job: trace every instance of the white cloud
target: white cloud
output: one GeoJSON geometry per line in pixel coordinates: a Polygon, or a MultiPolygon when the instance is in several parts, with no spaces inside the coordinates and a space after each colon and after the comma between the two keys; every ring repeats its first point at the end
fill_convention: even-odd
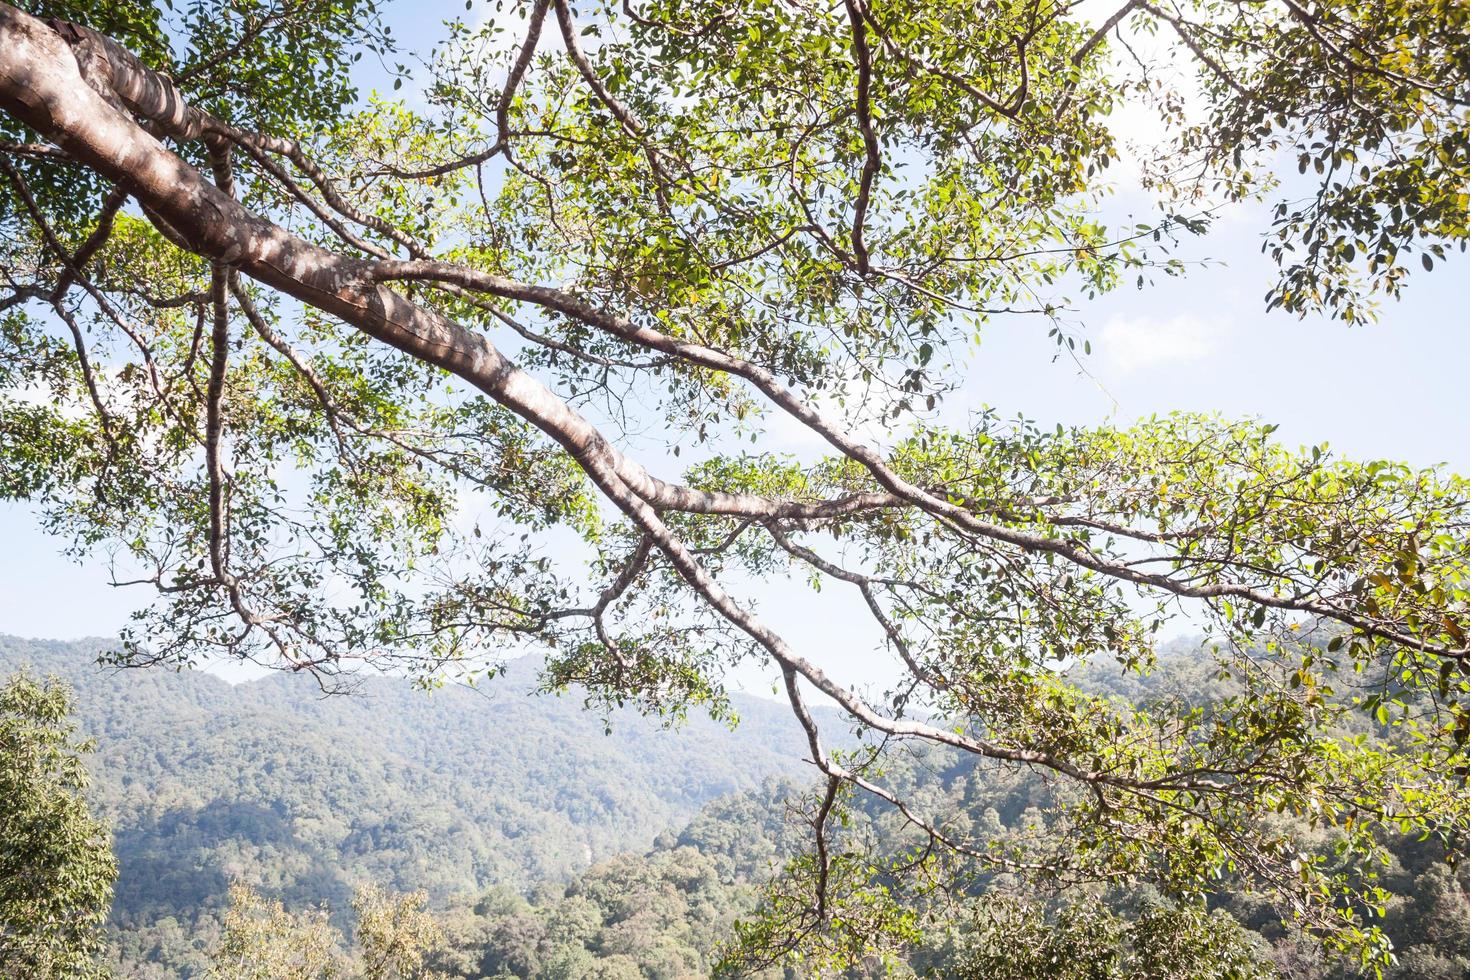
{"type": "Polygon", "coordinates": [[[1223,320],[1202,318],[1185,313],[1164,319],[1145,317],[1113,317],[1103,326],[1098,339],[1098,352],[1110,366],[1125,373],[1160,367],[1193,363],[1206,359],[1221,348],[1228,332],[1223,320]]]}

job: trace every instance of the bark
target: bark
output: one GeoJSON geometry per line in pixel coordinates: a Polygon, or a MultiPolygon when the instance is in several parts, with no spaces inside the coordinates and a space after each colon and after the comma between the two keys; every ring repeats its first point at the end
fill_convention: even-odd
{"type": "Polygon", "coordinates": [[[680,493],[613,450],[595,429],[544,385],[517,367],[484,336],[408,300],[370,278],[372,263],[336,254],[295,236],[252,213],[223,192],[122,110],[126,107],[158,124],[170,136],[183,140],[199,138],[206,130],[205,118],[180,100],[177,90],[114,43],[73,24],[60,31],[12,7],[0,3],[0,109],[24,123],[79,162],[124,188],[151,218],[192,252],[235,268],[254,279],[325,312],[406,353],[455,374],[540,427],[590,469],[628,483],[644,497],[662,504],[678,504],[680,493]],[[109,99],[107,86],[114,86],[119,97],[109,99]]]}

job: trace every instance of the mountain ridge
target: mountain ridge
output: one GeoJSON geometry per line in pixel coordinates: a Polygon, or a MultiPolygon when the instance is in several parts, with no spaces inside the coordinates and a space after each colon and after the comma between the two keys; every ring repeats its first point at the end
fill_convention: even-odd
{"type": "Polygon", "coordinates": [[[113,917],[121,926],[220,906],[230,880],[244,880],[295,903],[343,906],[354,887],[367,879],[403,889],[426,889],[435,900],[509,882],[520,888],[569,879],[601,859],[650,847],[659,831],[684,824],[709,800],[758,788],[767,780],[803,777],[805,744],[782,706],[749,695],[732,695],[741,724],[733,730],[701,716],[671,730],[626,708],[610,713],[608,726],[575,695],[535,695],[535,662],[515,661],[479,693],[452,686],[425,693],[401,677],[363,676],[355,694],[324,697],[296,677],[272,676],[235,683],[204,672],[99,668],[94,659],[107,640],[49,641],[0,636],[0,674],[28,665],[36,674],[56,676],[73,686],[79,731],[98,740],[92,759],[94,807],[113,825],[120,868],[113,917]]]}

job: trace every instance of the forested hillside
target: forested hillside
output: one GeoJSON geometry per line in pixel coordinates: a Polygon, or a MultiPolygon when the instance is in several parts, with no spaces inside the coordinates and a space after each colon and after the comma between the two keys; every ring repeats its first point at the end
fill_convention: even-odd
{"type": "MultiPolygon", "coordinates": [[[[345,963],[354,940],[353,892],[365,885],[424,892],[440,933],[425,949],[432,968],[451,978],[670,980],[711,975],[736,937],[735,923],[754,914],[771,877],[803,845],[801,750],[775,707],[757,699],[738,699],[742,722],[734,731],[697,718],[676,733],[620,713],[606,727],[570,697],[535,696],[535,663],[521,662],[477,692],[456,688],[427,693],[394,679],[372,678],[353,696],[318,697],[301,680],[281,676],[234,686],[208,674],[105,670],[92,663],[98,646],[6,639],[0,647],[0,676],[23,664],[65,678],[76,691],[80,729],[96,737],[94,807],[113,825],[120,870],[113,915],[111,963],[120,975],[156,980],[204,975],[228,930],[229,885],[242,882],[284,909],[260,931],[288,943],[293,929],[328,940],[345,963]]],[[[1278,911],[1228,879],[1206,909],[1176,905],[1148,887],[1052,893],[1025,888],[1004,872],[976,869],[968,887],[975,902],[965,914],[916,904],[916,941],[881,976],[983,977],[1278,976],[1315,980],[1360,976],[1352,961],[1332,958],[1281,923],[1278,911]],[[1063,953],[1072,974],[1045,965],[1063,953]]],[[[1439,847],[1405,835],[1389,841],[1393,862],[1382,869],[1383,926],[1395,946],[1394,979],[1470,976],[1470,873],[1444,864],[1439,847]]],[[[1057,787],[1032,775],[996,771],[950,750],[923,748],[891,755],[884,776],[950,825],[996,843],[1068,833],[1047,814],[1057,787]]],[[[1182,644],[1143,680],[1083,670],[1084,686],[1137,704],[1175,698],[1204,707],[1231,690],[1207,659],[1182,644]]],[[[892,812],[869,800],[848,811],[840,841],[851,853],[904,857],[915,838],[892,812]]],[[[1306,851],[1331,856],[1340,835],[1299,822],[1292,832],[1306,851]]]]}
{"type": "MultiPolygon", "coordinates": [[[[1388,861],[1374,872],[1381,905],[1358,912],[1383,929],[1393,947],[1393,964],[1380,973],[1349,956],[1327,953],[1236,873],[1225,877],[1203,905],[1175,902],[1149,886],[1040,889],[1005,871],[976,866],[969,877],[969,904],[912,904],[914,941],[894,963],[841,974],[848,977],[919,977],[973,980],[1243,980],[1343,980],[1375,976],[1396,980],[1464,980],[1470,976],[1470,868],[1445,862],[1445,848],[1414,833],[1386,834],[1388,861]]],[[[540,980],[593,976],[633,980],[708,976],[731,946],[733,920],[754,914],[772,867],[797,854],[809,829],[791,819],[799,788],[789,785],[714,801],[680,831],[661,835],[652,851],[599,864],[564,887],[542,886],[526,899],[500,889],[444,912],[448,943],[435,965],[457,978],[512,977],[540,980]]],[[[930,814],[943,814],[949,826],[999,845],[1027,839],[1059,842],[1075,830],[1051,815],[1058,786],[1032,773],[998,771],[952,750],[923,747],[890,755],[884,776],[930,814]]],[[[1141,705],[1175,698],[1206,710],[1235,687],[1190,643],[1177,643],[1146,678],[1126,678],[1115,671],[1083,670],[1077,680],[1089,689],[1141,705]]],[[[913,830],[878,801],[868,799],[847,812],[839,842],[852,854],[887,855],[897,866],[915,858],[913,830]]],[[[1282,816],[1281,822],[1307,857],[1341,862],[1341,831],[1282,816]]],[[[796,977],[808,974],[775,970],[759,976],[796,977]]]]}
{"type": "Polygon", "coordinates": [[[322,698],[311,683],[282,675],[233,686],[209,673],[102,669],[94,663],[101,642],[61,643],[0,637],[0,677],[24,665],[65,679],[76,692],[79,730],[99,740],[93,760],[95,807],[113,827],[119,866],[114,921],[127,932],[190,932],[224,903],[230,880],[249,882],[297,907],[326,903],[341,910],[356,887],[369,880],[396,889],[425,889],[436,903],[502,882],[520,889],[565,878],[621,851],[646,849],[660,829],[679,825],[715,796],[758,787],[768,777],[798,775],[802,745],[779,706],[752,697],[736,700],[741,724],[734,730],[698,717],[673,732],[632,712],[617,712],[607,726],[575,696],[535,696],[535,663],[521,660],[477,690],[446,688],[429,693],[389,678],[366,678],[355,695],[322,698]]]}

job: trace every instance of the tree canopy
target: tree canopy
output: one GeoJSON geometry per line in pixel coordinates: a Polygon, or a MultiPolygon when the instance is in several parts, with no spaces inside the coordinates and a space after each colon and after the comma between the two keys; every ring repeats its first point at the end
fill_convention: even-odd
{"type": "Polygon", "coordinates": [[[1267,305],[1355,320],[1466,239],[1470,8],[1460,0],[1067,3],[1049,0],[502,4],[450,26],[412,101],[355,93],[356,66],[396,56],[377,0],[243,0],[181,4],[36,2],[0,7],[0,495],[37,502],[49,528],[156,595],[120,655],[127,661],[183,664],[219,650],[335,682],[366,663],[435,675],[510,639],[548,647],[548,681],[676,717],[695,705],[723,714],[728,670],[747,660],[774,665],[825,783],[810,803],[813,846],[772,889],[750,955],[861,958],[904,939],[912,920],[897,896],[996,868],[1067,883],[1145,878],[1186,899],[1231,873],[1326,939],[1380,959],[1370,867],[1387,828],[1435,835],[1455,854],[1467,819],[1463,747],[1470,732],[1470,487],[1453,475],[1281,446],[1267,424],[1175,415],[1126,428],[1048,430],[987,415],[958,427],[942,413],[974,335],[996,317],[1035,318],[1069,351],[1080,345],[1059,316],[1069,299],[1177,268],[1171,247],[1234,202],[1278,199],[1264,242],[1280,268],[1267,305]],[[884,750],[916,741],[1051,775],[1058,823],[1034,845],[985,846],[883,779],[884,750]],[[901,679],[881,699],[843,686],[754,611],[741,583],[786,575],[855,590],[901,679]],[[1209,627],[1231,695],[1131,705],[1080,689],[1069,675],[1088,663],[1147,673],[1160,627],[1179,616],[1209,627]],[[1113,120],[1130,103],[1155,108],[1165,138],[1139,162],[1140,184],[1160,201],[1159,221],[1112,227],[1096,209],[1120,150],[1113,120]],[[844,844],[840,817],[855,796],[887,801],[919,835],[911,858],[879,862],[844,844]],[[763,453],[758,436],[777,417],[801,426],[830,448],[818,459],[763,453]],[[830,703],[870,738],[861,752],[832,752],[811,702],[830,703]],[[1340,829],[1339,861],[1303,852],[1276,813],[1340,829]],[[1181,92],[1157,69],[1172,57],[1195,82],[1181,92]],[[1152,32],[1161,54],[1128,43],[1152,32]]]}
{"type": "Polygon", "coordinates": [[[0,972],[44,980],[98,976],[94,960],[102,945],[102,924],[107,915],[116,868],[106,828],[92,816],[82,793],[89,781],[82,755],[91,745],[75,738],[70,717],[70,694],[64,686],[21,673],[6,678],[0,689],[0,834],[0,972]]]}

